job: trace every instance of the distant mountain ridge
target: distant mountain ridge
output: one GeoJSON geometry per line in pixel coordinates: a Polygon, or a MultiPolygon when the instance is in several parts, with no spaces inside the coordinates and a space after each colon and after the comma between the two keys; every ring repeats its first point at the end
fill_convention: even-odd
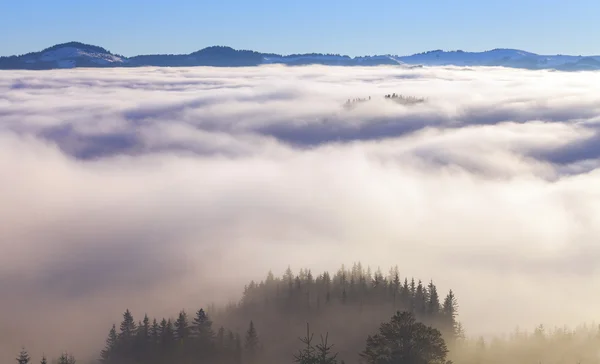
{"type": "Polygon", "coordinates": [[[127,57],[113,53],[101,47],[77,42],[69,42],[52,46],[41,51],[16,56],[0,57],[0,69],[21,69],[40,70],[85,67],[137,67],[150,66],[173,67],[209,66],[218,67],[239,67],[258,66],[268,64],[280,64],[292,66],[308,65],[363,66],[397,65],[407,67],[434,66],[496,66],[527,69],[552,69],[566,71],[600,70],[600,56],[542,55],[515,49],[497,49],[481,52],[450,51],[436,50],[406,56],[382,55],[351,57],[346,55],[313,53],[284,55],[272,53],[264,53],[248,50],[238,50],[224,46],[212,46],[187,54],[162,54],[127,57]]]}

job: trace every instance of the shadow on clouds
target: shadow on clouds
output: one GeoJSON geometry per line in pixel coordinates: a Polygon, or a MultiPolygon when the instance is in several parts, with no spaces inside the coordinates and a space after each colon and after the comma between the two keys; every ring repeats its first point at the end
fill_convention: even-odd
{"type": "Polygon", "coordinates": [[[65,342],[85,353],[97,350],[88,344],[101,341],[111,323],[103,320],[117,316],[126,308],[154,315],[236,298],[247,280],[260,278],[270,269],[281,273],[289,264],[327,270],[357,260],[376,266],[400,265],[404,274],[432,278],[442,287],[453,286],[461,300],[461,320],[472,333],[509,330],[516,325],[533,326],[543,322],[562,324],[595,318],[599,276],[591,263],[600,224],[600,196],[595,192],[600,171],[599,97],[595,92],[600,73],[534,72],[495,68],[425,68],[412,70],[400,68],[281,67],[231,68],[76,70],[38,72],[16,71],[0,73],[0,217],[6,227],[0,230],[0,292],[13,298],[1,303],[0,331],[19,322],[36,323],[30,312],[47,312],[49,324],[64,323],[52,338],[30,329],[0,342],[0,359],[12,360],[16,348],[25,345],[32,351],[62,350],[65,342]],[[86,335],[74,335],[81,310],[99,312],[86,335]],[[383,97],[391,93],[427,98],[422,105],[400,105],[383,97]],[[575,289],[569,297],[554,294],[541,309],[537,297],[562,288],[575,289]],[[512,312],[510,303],[517,299],[532,301],[531,310],[512,312]],[[343,106],[348,99],[370,98],[347,111],[343,106]],[[498,317],[482,319],[492,304],[498,317]],[[564,276],[551,276],[551,267],[559,267],[564,276]],[[425,267],[418,262],[426,259],[440,264],[425,267]]]}

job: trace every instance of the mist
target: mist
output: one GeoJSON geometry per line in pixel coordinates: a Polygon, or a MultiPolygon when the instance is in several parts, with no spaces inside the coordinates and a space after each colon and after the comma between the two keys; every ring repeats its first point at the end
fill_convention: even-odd
{"type": "Polygon", "coordinates": [[[293,67],[272,66],[248,68],[146,68],[0,72],[0,359],[11,360],[23,344],[33,353],[72,350],[81,355],[95,354],[109,327],[125,309],[164,316],[183,308],[193,310],[210,303],[222,304],[239,298],[245,283],[263,277],[269,269],[280,275],[287,267],[329,270],[357,261],[374,268],[398,265],[402,275],[434,280],[444,291],[452,287],[460,302],[459,318],[469,335],[500,334],[521,327],[574,325],[600,319],[598,311],[600,208],[600,72],[569,73],[495,68],[293,67]],[[406,106],[388,102],[382,96],[392,93],[427,98],[423,104],[406,106]],[[345,100],[372,96],[372,100],[347,111],[342,106],[345,100]]]}

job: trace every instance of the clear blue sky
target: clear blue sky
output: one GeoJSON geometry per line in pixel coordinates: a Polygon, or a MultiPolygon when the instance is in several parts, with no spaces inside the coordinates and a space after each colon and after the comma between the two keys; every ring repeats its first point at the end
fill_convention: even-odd
{"type": "Polygon", "coordinates": [[[12,0],[0,0],[0,55],[19,54],[39,50],[55,44],[74,40],[101,46],[127,56],[148,53],[189,53],[210,45],[226,45],[239,48],[280,53],[325,52],[359,55],[392,53],[402,55],[435,49],[459,49],[475,51],[497,48],[517,48],[539,53],[585,55],[600,54],[600,0],[332,0],[12,0]]]}

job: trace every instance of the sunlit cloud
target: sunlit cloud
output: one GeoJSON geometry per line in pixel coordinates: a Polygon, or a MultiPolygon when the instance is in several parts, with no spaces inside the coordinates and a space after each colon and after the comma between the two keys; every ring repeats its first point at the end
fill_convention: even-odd
{"type": "Polygon", "coordinates": [[[441,290],[454,289],[460,302],[460,318],[469,334],[492,333],[544,323],[561,325],[596,320],[599,281],[597,237],[600,233],[600,136],[600,73],[569,73],[491,68],[404,68],[282,67],[249,68],[139,68],[0,73],[0,282],[1,301],[0,332],[12,330],[10,337],[0,337],[0,356],[14,357],[14,349],[26,344],[32,351],[73,349],[85,353],[97,350],[110,325],[126,307],[158,316],[237,298],[244,283],[261,277],[270,269],[279,274],[288,266],[333,270],[357,260],[374,267],[398,264],[402,274],[436,282],[441,290]],[[423,104],[404,106],[382,98],[391,93],[427,98],[423,104]],[[346,111],[345,100],[370,97],[371,101],[346,111]],[[82,319],[89,334],[81,334],[82,319]]]}

